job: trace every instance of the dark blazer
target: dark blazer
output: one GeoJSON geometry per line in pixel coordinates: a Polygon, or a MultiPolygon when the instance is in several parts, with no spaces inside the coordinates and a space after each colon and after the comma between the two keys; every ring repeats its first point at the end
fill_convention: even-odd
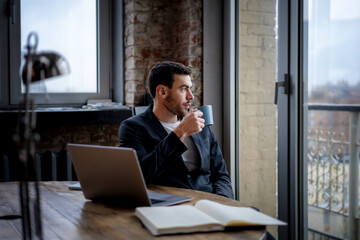
{"type": "Polygon", "coordinates": [[[145,181],[147,185],[152,184],[186,188],[214,193],[233,198],[233,193],[230,180],[223,157],[216,138],[210,127],[206,127],[199,133],[191,136],[197,148],[201,161],[201,169],[189,172],[185,165],[181,156],[187,149],[181,140],[172,132],[168,134],[152,111],[153,105],[149,105],[151,106],[143,113],[130,118],[122,122],[119,131],[119,139],[121,147],[127,147],[135,149],[140,163],[145,181]]]}

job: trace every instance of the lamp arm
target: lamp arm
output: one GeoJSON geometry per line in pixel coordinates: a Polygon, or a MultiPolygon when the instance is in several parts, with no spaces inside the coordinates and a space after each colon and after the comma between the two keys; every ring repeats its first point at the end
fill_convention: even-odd
{"type": "MultiPolygon", "coordinates": [[[[30,96],[30,83],[38,81],[43,81],[44,79],[66,74],[70,72],[69,66],[65,58],[58,54],[53,52],[36,53],[38,42],[38,36],[35,31],[28,34],[26,47],[27,53],[25,56],[26,61],[21,75],[25,87],[24,104],[25,111],[23,121],[19,121],[18,132],[13,139],[18,143],[19,155],[21,170],[20,193],[22,213],[23,236],[23,240],[32,239],[32,226],[35,226],[35,234],[38,239],[42,239],[41,209],[40,206],[40,195],[38,183],[38,177],[36,173],[36,155],[35,144],[39,139],[39,135],[32,132],[36,127],[36,120],[35,105],[30,96]],[[34,185],[36,193],[35,199],[30,199],[29,193],[30,181],[35,177],[34,185]],[[31,224],[33,220],[35,224],[31,224]],[[33,210],[32,215],[30,210],[33,210]]],[[[21,110],[19,115],[22,116],[21,110]]]]}
{"type": "Polygon", "coordinates": [[[30,97],[30,86],[34,61],[33,57],[38,43],[38,37],[35,32],[31,32],[27,39],[27,47],[28,53],[26,57],[27,63],[26,67],[27,69],[25,89],[24,104],[25,106],[23,136],[20,137],[23,141],[19,155],[22,167],[23,176],[21,176],[20,187],[20,197],[22,216],[23,238],[24,240],[31,239],[34,237],[38,239],[43,239],[42,234],[41,214],[40,203],[40,195],[35,163],[36,158],[35,154],[35,144],[39,139],[38,135],[33,133],[36,126],[36,117],[34,101],[30,97]],[[33,174],[35,179],[34,184],[36,195],[34,200],[30,202],[29,189],[29,182],[33,174]],[[31,37],[35,37],[35,45],[30,45],[31,37]],[[35,228],[35,236],[32,232],[32,224],[35,228]],[[30,223],[34,220],[34,224],[30,223]]]}

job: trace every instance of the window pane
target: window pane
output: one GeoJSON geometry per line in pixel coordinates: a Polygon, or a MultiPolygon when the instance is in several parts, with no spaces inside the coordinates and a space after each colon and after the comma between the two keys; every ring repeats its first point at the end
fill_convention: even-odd
{"type": "Polygon", "coordinates": [[[307,17],[308,35],[308,76],[309,80],[308,84],[309,102],[314,103],[334,103],[338,104],[353,103],[359,103],[359,95],[354,91],[349,91],[352,89],[359,89],[360,79],[360,54],[359,41],[360,33],[358,30],[360,27],[360,4],[359,0],[325,1],[308,0],[309,12],[307,17]]]}
{"type": "Polygon", "coordinates": [[[309,231],[308,233],[309,239],[330,239],[334,236],[344,239],[360,239],[353,235],[356,222],[355,217],[359,217],[360,200],[359,189],[360,184],[359,173],[359,153],[358,140],[350,137],[359,130],[358,111],[354,111],[345,105],[360,106],[360,50],[359,46],[360,28],[360,2],[356,0],[304,0],[304,53],[303,72],[305,89],[304,94],[304,126],[304,161],[307,165],[307,176],[308,202],[307,215],[309,231]],[[342,106],[341,112],[335,107],[342,106]],[[321,108],[326,105],[326,110],[321,108]]]}
{"type": "MultiPolygon", "coordinates": [[[[69,75],[53,78],[46,82],[46,91],[49,93],[95,93],[98,91],[97,86],[97,37],[96,33],[97,29],[97,19],[96,0],[64,0],[58,1],[36,0],[21,0],[21,44],[23,56],[27,51],[23,48],[26,44],[28,34],[32,31],[37,32],[39,39],[37,52],[44,51],[54,51],[59,53],[67,59],[69,63],[71,71],[69,75]]],[[[34,93],[41,93],[45,91],[44,83],[34,83],[31,87],[30,91],[34,93]]],[[[22,93],[25,89],[22,85],[22,93]]],[[[24,64],[24,58],[21,63],[24,64]]]]}

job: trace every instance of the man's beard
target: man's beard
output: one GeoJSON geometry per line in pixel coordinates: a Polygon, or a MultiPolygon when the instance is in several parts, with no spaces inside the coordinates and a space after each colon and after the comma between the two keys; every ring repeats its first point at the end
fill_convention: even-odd
{"type": "Polygon", "coordinates": [[[166,98],[164,104],[164,105],[168,111],[175,115],[180,116],[182,117],[186,115],[187,111],[186,109],[185,111],[185,107],[184,105],[180,105],[175,102],[171,94],[171,92],[169,92],[169,94],[166,98]]]}

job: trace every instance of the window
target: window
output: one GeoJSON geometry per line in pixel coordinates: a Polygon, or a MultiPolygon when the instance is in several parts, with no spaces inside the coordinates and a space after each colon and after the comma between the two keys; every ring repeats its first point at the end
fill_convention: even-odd
{"type": "MultiPolygon", "coordinates": [[[[97,93],[97,37],[96,33],[97,29],[97,4],[95,0],[89,1],[82,0],[74,1],[70,0],[54,1],[50,2],[42,0],[35,0],[29,1],[25,0],[21,0],[20,26],[21,46],[26,46],[28,33],[35,31],[39,37],[37,52],[53,50],[60,53],[67,59],[71,67],[71,72],[69,75],[61,76],[45,83],[48,93],[72,93],[76,92],[97,93]]],[[[34,93],[43,93],[45,90],[42,83],[35,83],[30,86],[30,91],[34,93]]],[[[25,60],[23,56],[21,59],[21,66],[23,66],[25,60]]],[[[26,92],[22,83],[22,93],[26,92]]],[[[22,56],[24,55],[22,47],[22,56]]]]}
{"type": "Polygon", "coordinates": [[[30,90],[32,97],[38,105],[72,105],[80,106],[86,103],[88,99],[112,99],[116,94],[115,101],[122,101],[122,90],[114,91],[110,88],[114,85],[122,87],[122,75],[117,68],[115,74],[118,82],[114,83],[112,68],[114,60],[119,66],[119,60],[122,60],[122,52],[114,57],[112,53],[112,48],[121,49],[122,43],[122,19],[122,10],[119,6],[122,2],[110,5],[111,1],[95,0],[72,0],[56,1],[34,0],[30,1],[22,0],[9,0],[5,5],[2,1],[1,8],[5,14],[1,15],[1,28],[0,47],[7,50],[0,52],[0,64],[6,59],[9,65],[4,64],[0,66],[1,83],[0,94],[0,106],[10,107],[15,106],[23,99],[24,91],[19,72],[21,67],[24,62],[25,48],[28,35],[31,31],[35,31],[39,36],[37,52],[48,51],[58,52],[68,60],[72,72],[68,75],[55,78],[43,82],[32,84],[30,90]],[[49,94],[50,100],[45,102],[44,91],[49,94]],[[113,41],[120,46],[112,46],[113,41]],[[114,34],[112,27],[117,29],[114,34]],[[113,40],[114,35],[118,41],[113,40]],[[116,19],[111,17],[116,14],[116,19]]]}

